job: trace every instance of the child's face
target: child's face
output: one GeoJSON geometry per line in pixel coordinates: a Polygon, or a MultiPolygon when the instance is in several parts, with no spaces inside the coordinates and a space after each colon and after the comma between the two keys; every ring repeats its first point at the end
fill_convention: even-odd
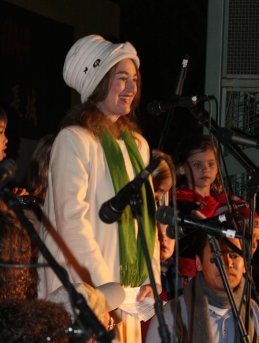
{"type": "MultiPolygon", "coordinates": [[[[196,266],[198,271],[202,271],[205,280],[208,286],[213,290],[220,293],[224,294],[226,293],[225,288],[223,284],[221,275],[218,268],[215,263],[212,262],[212,258],[216,258],[215,257],[211,250],[209,242],[207,242],[203,253],[203,257],[202,261],[197,255],[196,258],[196,266]]],[[[219,241],[219,246],[226,275],[229,285],[232,290],[237,287],[240,283],[242,278],[245,271],[244,262],[243,258],[231,250],[225,243],[219,241]]],[[[231,243],[240,249],[241,248],[240,241],[236,239],[229,239],[231,243]]]]}
{"type": "Polygon", "coordinates": [[[258,245],[259,237],[259,227],[254,227],[253,235],[252,248],[252,255],[254,254],[257,249],[258,245]]]}
{"type": "Polygon", "coordinates": [[[211,184],[215,181],[218,171],[214,150],[208,149],[202,152],[200,151],[195,152],[189,157],[184,165],[184,171],[188,181],[189,187],[193,188],[197,190],[209,189],[211,184]]]}
{"type": "Polygon", "coordinates": [[[7,145],[8,140],[5,134],[6,126],[7,124],[5,120],[0,120],[0,161],[2,161],[6,156],[5,149],[6,151],[7,145]]]}
{"type": "Polygon", "coordinates": [[[167,226],[168,225],[162,224],[158,222],[157,224],[158,228],[158,235],[160,243],[160,257],[161,261],[165,261],[169,259],[173,254],[174,252],[175,243],[175,239],[172,239],[168,237],[166,232],[167,226]]]}

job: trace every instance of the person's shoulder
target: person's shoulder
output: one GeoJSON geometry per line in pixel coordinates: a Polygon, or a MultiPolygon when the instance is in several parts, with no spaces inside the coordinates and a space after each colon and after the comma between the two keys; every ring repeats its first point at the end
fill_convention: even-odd
{"type": "Polygon", "coordinates": [[[181,187],[176,190],[177,200],[181,201],[181,200],[193,202],[195,198],[195,192],[187,187],[181,187]]]}
{"type": "MultiPolygon", "coordinates": [[[[259,306],[257,302],[253,299],[251,299],[252,308],[256,311],[257,311],[257,312],[259,316],[259,306]]],[[[259,321],[259,318],[258,319],[259,321]]]]}
{"type": "Polygon", "coordinates": [[[257,336],[259,336],[259,307],[257,302],[252,299],[251,300],[251,305],[252,311],[251,313],[252,319],[255,329],[257,336]]]}
{"type": "Polygon", "coordinates": [[[66,135],[72,134],[73,135],[86,135],[93,136],[93,135],[87,128],[77,125],[70,125],[72,126],[68,126],[62,129],[61,130],[59,134],[66,135]]]}
{"type": "Polygon", "coordinates": [[[175,306],[177,301],[177,306],[180,306],[181,310],[181,314],[182,313],[186,306],[185,300],[183,294],[182,294],[176,298],[170,299],[169,302],[168,300],[164,306],[164,311],[167,317],[173,318],[175,306]]]}
{"type": "Polygon", "coordinates": [[[82,127],[78,126],[69,126],[62,129],[58,134],[54,142],[51,155],[53,156],[62,152],[66,154],[78,152],[76,153],[85,155],[86,151],[90,151],[94,150],[95,151],[98,146],[98,141],[90,131],[82,127]]]}
{"type": "MultiPolygon", "coordinates": [[[[174,330],[175,321],[174,318],[174,313],[176,301],[176,299],[172,299],[170,300],[164,304],[163,308],[164,318],[171,337],[173,336],[174,330]]],[[[158,328],[159,324],[157,315],[155,315],[151,320],[149,326],[147,334],[146,343],[156,343],[160,341],[160,336],[158,333],[158,328]]],[[[187,323],[187,313],[185,301],[183,295],[182,295],[178,297],[177,303],[180,308],[181,318],[184,314],[184,318],[182,318],[183,322],[183,323],[187,323]]]]}
{"type": "Polygon", "coordinates": [[[73,126],[69,126],[62,129],[61,130],[57,136],[56,140],[62,140],[75,141],[79,140],[84,142],[95,141],[96,143],[96,139],[92,132],[90,131],[86,128],[80,126],[74,125],[73,126]]]}
{"type": "Polygon", "coordinates": [[[147,144],[148,144],[147,141],[141,133],[134,131],[133,130],[132,134],[135,139],[139,141],[144,142],[147,144]]]}

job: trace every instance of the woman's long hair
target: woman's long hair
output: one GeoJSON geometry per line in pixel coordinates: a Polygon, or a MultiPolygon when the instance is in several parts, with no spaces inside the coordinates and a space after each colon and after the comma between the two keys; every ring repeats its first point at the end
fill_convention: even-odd
{"type": "Polygon", "coordinates": [[[115,123],[110,121],[108,117],[101,112],[97,107],[97,103],[98,103],[104,100],[108,94],[110,86],[116,68],[115,64],[103,78],[87,101],[82,104],[76,106],[69,111],[63,120],[61,124],[61,128],[64,128],[68,126],[75,125],[81,126],[86,128],[90,131],[96,136],[99,137],[101,133],[101,129],[104,127],[108,128],[113,135],[118,138],[120,134],[120,132],[127,128],[131,131],[139,132],[140,131],[136,122],[134,113],[137,106],[139,104],[141,91],[141,77],[138,68],[136,68],[137,76],[137,93],[134,98],[131,105],[131,111],[128,115],[122,116],[118,119],[115,123]]]}

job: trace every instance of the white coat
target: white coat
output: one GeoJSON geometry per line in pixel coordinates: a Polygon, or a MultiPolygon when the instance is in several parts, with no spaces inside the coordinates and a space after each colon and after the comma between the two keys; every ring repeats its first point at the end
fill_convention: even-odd
{"type": "MultiPolygon", "coordinates": [[[[41,236],[49,250],[57,261],[67,269],[72,283],[89,282],[83,271],[87,270],[95,287],[110,282],[120,282],[119,240],[117,223],[107,224],[101,221],[98,213],[101,206],[104,202],[114,196],[114,190],[108,166],[100,141],[86,129],[78,126],[71,126],[60,131],[53,145],[49,169],[48,188],[44,208],[44,212],[52,224],[54,233],[58,233],[74,256],[76,261],[83,267],[78,275],[70,265],[74,263],[72,258],[66,256],[45,228],[41,228],[41,236]]],[[[39,296],[44,297],[62,285],[51,268],[47,268],[40,274],[39,296]]],[[[159,244],[157,238],[152,259],[152,265],[156,283],[160,285],[160,267],[159,244]]],[[[149,148],[145,139],[141,135],[136,134],[138,146],[145,165],[149,163],[149,148]]],[[[123,140],[118,140],[124,158],[127,171],[130,179],[134,178],[133,169],[123,140]]],[[[146,280],[145,284],[150,282],[146,280]]]]}

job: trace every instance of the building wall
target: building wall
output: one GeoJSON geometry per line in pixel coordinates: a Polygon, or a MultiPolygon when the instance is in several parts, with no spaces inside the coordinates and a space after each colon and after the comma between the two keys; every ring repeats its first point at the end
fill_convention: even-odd
{"type": "MultiPolygon", "coordinates": [[[[112,1],[106,0],[58,0],[4,0],[4,1],[21,7],[54,20],[70,25],[74,28],[74,40],[75,40],[85,35],[94,33],[102,35],[112,40],[113,38],[118,39],[120,35],[120,7],[112,1]]],[[[77,104],[80,100],[79,96],[76,91],[71,90],[71,104],[77,104]]]]}
{"type": "MultiPolygon", "coordinates": [[[[18,103],[13,100],[12,88],[9,84],[5,84],[5,89],[7,96],[1,90],[0,97],[6,101],[9,120],[9,130],[8,135],[9,141],[8,156],[15,158],[18,165],[19,174],[17,173],[15,181],[18,185],[25,185],[27,174],[26,176],[32,153],[38,140],[48,129],[43,126],[41,122],[48,123],[52,131],[57,130],[56,123],[60,121],[60,117],[64,114],[68,107],[80,102],[80,97],[78,93],[65,85],[62,76],[62,70],[63,62],[69,46],[70,48],[72,34],[74,41],[83,36],[94,33],[102,35],[111,40],[119,38],[120,32],[120,10],[119,6],[108,0],[5,0],[1,4],[17,6],[19,10],[21,9],[33,14],[35,13],[35,17],[41,16],[60,25],[71,27],[71,33],[69,42],[62,41],[58,42],[53,44],[53,37],[59,37],[63,40],[65,38],[60,36],[60,32],[64,33],[64,31],[55,29],[55,25],[49,26],[49,30],[45,29],[46,33],[45,41],[42,44],[43,48],[34,40],[31,47],[27,47],[30,52],[33,50],[40,54],[43,49],[45,54],[48,48],[54,52],[56,48],[55,61],[51,58],[51,54],[41,58],[42,61],[46,57],[46,61],[47,69],[52,71],[56,62],[57,55],[60,62],[55,72],[57,73],[55,80],[58,78],[59,82],[54,90],[49,88],[54,83],[49,74],[43,75],[44,82],[49,84],[43,87],[43,92],[37,91],[37,97],[44,106],[39,105],[39,100],[37,100],[36,105],[28,110],[30,117],[33,117],[32,112],[38,119],[38,123],[35,128],[27,115],[26,105],[19,113],[16,107],[21,103],[25,103],[31,90],[35,88],[34,73],[40,80],[40,75],[35,70],[35,66],[28,63],[20,68],[28,72],[23,72],[22,76],[16,75],[15,71],[18,67],[14,68],[15,61],[22,55],[17,52],[11,61],[7,59],[6,67],[14,75],[13,78],[17,78],[17,83],[22,84],[22,97],[18,103]],[[63,89],[67,92],[67,96],[61,99],[56,94],[63,89]],[[52,35],[51,39],[47,39],[51,34],[51,30],[55,30],[52,35]],[[26,133],[21,127],[23,124],[28,132],[26,133]],[[53,106],[53,96],[55,106],[53,106]],[[62,48],[62,52],[58,51],[62,48]]],[[[6,49],[18,45],[23,47],[23,43],[20,38],[22,34],[21,30],[19,31],[20,26],[17,25],[16,32],[17,36],[13,37],[11,28],[10,31],[10,36],[5,36],[2,53],[6,49]]],[[[42,21],[37,22],[36,18],[36,29],[41,30],[42,21]]],[[[5,34],[6,31],[1,32],[1,36],[5,34]]],[[[11,77],[5,76],[9,79],[11,85],[11,77]]],[[[28,23],[25,28],[31,27],[28,23]]],[[[39,70],[41,65],[37,65],[39,70]]],[[[3,67],[1,71],[3,74],[3,67]]]]}
{"type": "Polygon", "coordinates": [[[108,0],[40,0],[5,0],[6,2],[17,5],[29,10],[50,18],[72,26],[74,27],[74,33],[75,39],[84,35],[92,33],[96,33],[107,36],[114,37],[119,37],[120,29],[120,9],[118,5],[108,0]]]}

